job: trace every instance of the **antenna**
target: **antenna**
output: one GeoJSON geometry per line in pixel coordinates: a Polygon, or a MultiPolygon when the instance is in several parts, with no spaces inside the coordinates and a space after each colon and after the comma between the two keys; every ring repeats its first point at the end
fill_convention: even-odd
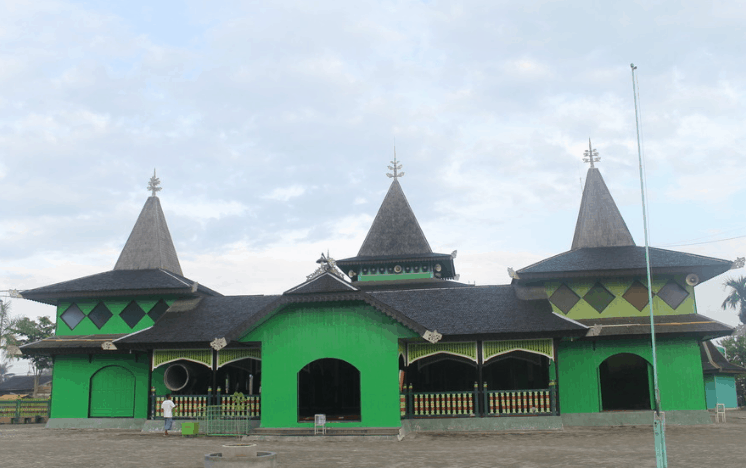
{"type": "Polygon", "coordinates": [[[592,148],[591,140],[589,137],[589,149],[584,151],[584,155],[583,162],[590,162],[590,168],[594,168],[594,162],[600,161],[600,157],[598,155],[598,151],[592,148]]]}
{"type": "Polygon", "coordinates": [[[397,160],[395,147],[394,145],[394,157],[393,161],[389,161],[392,165],[387,166],[389,170],[393,170],[393,173],[386,173],[387,177],[396,179],[405,175],[405,172],[399,172],[402,166],[397,160]]]}

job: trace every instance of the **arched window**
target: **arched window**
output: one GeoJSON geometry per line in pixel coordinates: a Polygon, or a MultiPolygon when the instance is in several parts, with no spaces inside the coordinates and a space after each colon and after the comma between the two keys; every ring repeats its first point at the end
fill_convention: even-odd
{"type": "Polygon", "coordinates": [[[491,390],[511,390],[534,389],[544,389],[549,387],[549,358],[543,355],[522,351],[512,351],[512,352],[496,356],[484,363],[483,371],[483,379],[491,390]]]}
{"type": "Polygon", "coordinates": [[[603,411],[626,410],[648,410],[652,408],[651,397],[651,366],[645,359],[634,354],[624,353],[611,356],[601,363],[599,367],[599,377],[601,389],[602,407],[603,411]]]}
{"type": "Polygon", "coordinates": [[[90,396],[89,417],[93,418],[110,417],[134,417],[135,397],[135,379],[133,374],[122,366],[109,366],[101,369],[92,376],[90,382],[90,396]]]}
{"type": "Polygon", "coordinates": [[[471,391],[475,382],[478,378],[476,362],[457,356],[445,353],[439,353],[418,360],[410,364],[408,368],[407,382],[411,383],[415,392],[434,392],[471,391]]]}
{"type": "Polygon", "coordinates": [[[361,421],[361,415],[360,372],[357,368],[345,361],[338,359],[327,358],[314,361],[303,367],[298,373],[298,421],[312,421],[315,414],[326,414],[327,421],[361,421]]]}

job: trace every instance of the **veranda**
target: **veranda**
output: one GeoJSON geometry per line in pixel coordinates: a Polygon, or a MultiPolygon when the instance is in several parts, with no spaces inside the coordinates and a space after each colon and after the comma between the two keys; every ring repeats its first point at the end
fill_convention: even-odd
{"type": "MultiPolygon", "coordinates": [[[[400,415],[402,419],[432,418],[455,418],[558,415],[553,339],[529,339],[524,340],[429,343],[400,341],[399,347],[400,415]]],[[[261,420],[261,351],[257,348],[214,351],[204,350],[157,350],[153,352],[153,382],[166,381],[150,389],[150,418],[162,419],[161,404],[169,390],[177,407],[174,417],[178,419],[199,419],[208,407],[219,406],[222,417],[261,420]]],[[[309,363],[297,372],[298,392],[298,422],[310,422],[314,414],[323,413],[332,421],[360,421],[360,374],[355,367],[340,359],[320,359],[309,363]]]]}

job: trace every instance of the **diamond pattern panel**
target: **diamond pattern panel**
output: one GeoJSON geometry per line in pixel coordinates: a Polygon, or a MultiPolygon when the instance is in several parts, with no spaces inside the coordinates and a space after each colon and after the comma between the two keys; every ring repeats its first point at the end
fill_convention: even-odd
{"type": "Polygon", "coordinates": [[[580,297],[567,286],[563,283],[552,295],[550,298],[551,302],[564,313],[567,314],[580,299],[580,297]]]}
{"type": "Polygon", "coordinates": [[[594,308],[597,312],[602,313],[614,299],[616,297],[598,282],[584,295],[583,299],[594,308]]]}
{"type": "Polygon", "coordinates": [[[657,294],[657,296],[673,309],[678,308],[681,304],[689,295],[687,291],[677,283],[673,281],[669,281],[657,294]]]}
{"type": "Polygon", "coordinates": [[[155,322],[165,313],[169,306],[164,300],[159,300],[157,304],[153,306],[153,308],[148,312],[148,316],[155,322]]]}
{"type": "Polygon", "coordinates": [[[145,316],[145,313],[139,305],[135,301],[131,301],[120,314],[120,316],[130,328],[134,328],[137,323],[145,316]]]}
{"type": "Polygon", "coordinates": [[[100,302],[96,306],[88,315],[89,319],[100,329],[104,326],[113,315],[109,310],[104,304],[100,302]]]}
{"type": "Polygon", "coordinates": [[[74,329],[85,317],[85,314],[80,310],[76,304],[72,304],[66,311],[62,313],[60,317],[63,321],[70,329],[74,329]]]}
{"type": "Polygon", "coordinates": [[[625,293],[623,296],[624,299],[640,311],[642,311],[648,304],[648,292],[647,287],[642,284],[638,281],[635,281],[625,293]]]}

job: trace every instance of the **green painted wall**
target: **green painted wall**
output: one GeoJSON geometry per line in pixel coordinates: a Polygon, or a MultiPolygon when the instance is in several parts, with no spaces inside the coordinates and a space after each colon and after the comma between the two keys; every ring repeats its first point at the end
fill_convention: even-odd
{"type": "Polygon", "coordinates": [[[360,371],[361,387],[361,421],[329,424],[353,427],[397,427],[401,425],[399,410],[398,365],[398,338],[415,337],[414,333],[368,305],[358,304],[339,305],[319,304],[321,305],[290,306],[281,310],[255,330],[246,335],[241,341],[260,341],[262,348],[262,409],[261,427],[310,427],[313,423],[298,423],[297,418],[297,373],[307,364],[318,359],[333,358],[344,360],[356,367],[360,371]]]}
{"type": "MultiPolygon", "coordinates": [[[[87,316],[96,306],[99,301],[85,301],[63,302],[59,303],[57,309],[57,320],[56,335],[61,336],[77,335],[129,333],[153,326],[154,322],[147,314],[132,329],[119,315],[123,310],[133,299],[108,299],[103,301],[113,316],[99,329],[87,316]],[[74,303],[86,316],[73,330],[59,317],[74,303]]],[[[161,298],[141,298],[136,301],[146,314],[151,310],[161,298]]],[[[174,298],[163,298],[169,306],[174,302],[174,298]]]]}
{"type": "Polygon", "coordinates": [[[385,281],[400,280],[415,279],[434,278],[433,274],[429,272],[425,273],[412,273],[390,274],[361,274],[359,277],[359,281],[365,282],[366,281],[385,281]]]}
{"type": "Polygon", "coordinates": [[[131,372],[135,377],[135,418],[143,418],[147,417],[149,362],[147,355],[124,354],[110,355],[100,354],[92,355],[89,363],[89,355],[59,355],[55,357],[52,390],[52,418],[88,418],[89,408],[90,380],[95,372],[107,366],[114,365],[123,367],[131,372]]]}
{"type": "MultiPolygon", "coordinates": [[[[559,376],[560,405],[562,413],[592,413],[599,412],[601,408],[601,395],[598,377],[598,369],[601,363],[610,356],[620,353],[633,353],[652,363],[651,343],[647,338],[637,340],[612,340],[596,342],[595,349],[592,341],[564,341],[559,343],[557,368],[559,376]]],[[[690,338],[673,339],[660,337],[657,341],[658,375],[662,409],[666,411],[679,410],[705,410],[704,382],[698,340],[690,338]]]]}
{"type": "MultiPolygon", "coordinates": [[[[647,284],[646,278],[625,277],[627,278],[613,278],[569,280],[563,282],[581,298],[566,315],[552,303],[554,312],[575,320],[582,319],[636,316],[649,316],[649,309],[647,305],[641,312],[622,297],[636,279],[643,285],[647,284]],[[605,288],[615,296],[614,300],[600,313],[584,300],[583,296],[594,286],[596,282],[600,282],[605,288]]],[[[672,279],[688,292],[689,296],[674,310],[658,297],[653,297],[654,315],[669,315],[692,314],[696,313],[696,308],[694,292],[694,287],[687,285],[685,281],[685,276],[664,276],[653,281],[653,292],[657,293],[668,281],[672,279]]],[[[563,281],[546,281],[545,287],[549,298],[560,286],[563,281]]]]}
{"type": "Polygon", "coordinates": [[[166,386],[164,382],[164,374],[169,365],[162,365],[152,371],[151,380],[151,387],[154,387],[157,395],[165,395],[171,392],[166,386]]]}

